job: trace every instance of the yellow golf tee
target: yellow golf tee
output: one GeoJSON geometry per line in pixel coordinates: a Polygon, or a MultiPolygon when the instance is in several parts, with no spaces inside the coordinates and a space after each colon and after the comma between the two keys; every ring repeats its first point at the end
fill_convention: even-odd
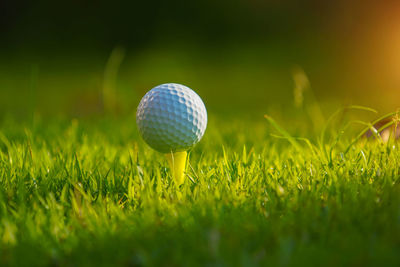
{"type": "Polygon", "coordinates": [[[186,150],[181,152],[173,152],[166,154],[167,159],[169,163],[173,178],[175,182],[178,186],[184,183],[184,175],[186,163],[187,154],[186,150]]]}

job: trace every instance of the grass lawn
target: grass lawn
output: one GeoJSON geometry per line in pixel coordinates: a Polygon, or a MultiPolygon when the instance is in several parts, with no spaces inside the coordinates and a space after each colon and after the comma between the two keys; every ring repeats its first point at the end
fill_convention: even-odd
{"type": "MultiPolygon", "coordinates": [[[[209,114],[210,120],[204,139],[191,151],[185,184],[178,189],[172,182],[165,157],[146,146],[138,135],[133,115],[116,118],[48,120],[37,118],[30,122],[20,122],[9,118],[2,121],[0,128],[0,265],[27,266],[45,265],[66,266],[100,266],[104,265],[145,266],[338,266],[344,265],[357,266],[400,266],[400,145],[392,139],[385,143],[374,137],[369,141],[362,137],[353,142],[364,126],[343,128],[347,123],[325,123],[327,130],[314,135],[305,129],[302,136],[310,139],[292,138],[288,133],[297,127],[279,118],[264,118],[262,114],[249,120],[209,114]]],[[[307,117],[300,117],[295,120],[300,125],[306,124],[307,117]]]]}

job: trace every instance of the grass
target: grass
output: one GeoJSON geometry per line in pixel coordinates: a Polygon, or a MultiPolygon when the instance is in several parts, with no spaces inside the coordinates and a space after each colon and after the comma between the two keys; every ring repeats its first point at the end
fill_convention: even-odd
{"type": "MultiPolygon", "coordinates": [[[[187,169],[188,178],[182,187],[176,188],[173,183],[164,157],[148,148],[139,138],[135,125],[134,116],[123,118],[101,118],[94,120],[46,120],[38,118],[28,123],[21,123],[11,119],[3,119],[0,129],[0,266],[23,266],[47,265],[64,266],[101,266],[105,265],[148,266],[284,266],[305,265],[309,266],[372,265],[398,266],[400,262],[400,151],[397,141],[391,140],[387,143],[376,140],[368,141],[350,127],[345,127],[350,120],[340,123],[332,123],[315,136],[304,129],[302,139],[289,134],[299,127],[288,122],[261,115],[250,120],[226,118],[210,114],[210,121],[205,137],[190,153],[190,164],[187,169]]],[[[304,125],[306,118],[301,118],[297,122],[304,125]]]]}

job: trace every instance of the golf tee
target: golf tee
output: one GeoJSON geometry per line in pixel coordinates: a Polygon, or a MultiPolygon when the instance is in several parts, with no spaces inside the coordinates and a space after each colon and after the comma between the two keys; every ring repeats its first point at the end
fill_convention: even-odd
{"type": "Polygon", "coordinates": [[[178,186],[184,183],[184,175],[186,163],[187,154],[186,150],[181,152],[173,152],[166,154],[166,157],[169,163],[173,178],[175,182],[178,186]]]}

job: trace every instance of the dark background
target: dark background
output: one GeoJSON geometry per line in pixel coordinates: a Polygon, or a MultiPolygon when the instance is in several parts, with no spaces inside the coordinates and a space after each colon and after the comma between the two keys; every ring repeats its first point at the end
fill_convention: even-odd
{"type": "Polygon", "coordinates": [[[346,104],[358,104],[373,107],[383,112],[396,109],[399,97],[400,67],[400,10],[395,1],[278,1],[245,0],[197,1],[36,1],[24,2],[4,0],[0,4],[0,114],[24,117],[34,113],[46,116],[60,115],[79,116],[102,114],[109,111],[119,114],[130,114],[134,111],[138,102],[145,92],[160,83],[175,82],[186,84],[198,92],[211,112],[267,112],[271,110],[286,110],[298,107],[294,98],[295,76],[309,81],[304,84],[304,102],[317,100],[324,109],[334,109],[346,104]]]}

